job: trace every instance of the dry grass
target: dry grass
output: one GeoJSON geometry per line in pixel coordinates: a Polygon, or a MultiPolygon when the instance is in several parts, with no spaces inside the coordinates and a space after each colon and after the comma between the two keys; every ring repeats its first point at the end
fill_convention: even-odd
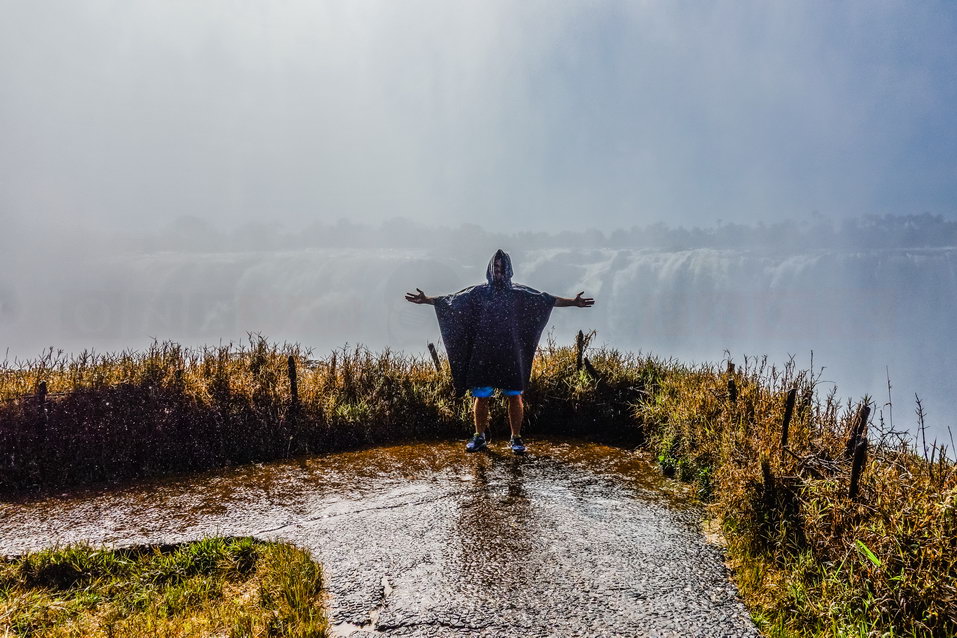
{"type": "MultiPolygon", "coordinates": [[[[527,399],[527,433],[575,435],[611,443],[646,446],[667,473],[694,484],[723,526],[739,584],[757,620],[770,635],[957,635],[957,471],[940,449],[916,450],[913,442],[872,421],[858,498],[848,498],[851,460],[845,452],[857,407],[819,394],[812,374],[789,365],[780,370],[752,358],[732,373],[725,365],[693,367],[608,349],[592,351],[588,363],[579,369],[576,350],[547,342],[536,359],[527,399]],[[786,393],[793,388],[797,396],[786,452],[780,444],[786,393]]],[[[245,346],[188,351],[174,344],[154,344],[147,352],[65,358],[54,356],[0,372],[0,488],[9,492],[156,475],[408,440],[464,437],[470,432],[468,400],[454,398],[447,369],[437,374],[430,359],[349,348],[317,361],[296,345],[276,346],[256,336],[245,346]],[[289,394],[288,357],[297,362],[298,402],[289,394]],[[50,395],[42,403],[36,396],[38,382],[46,380],[50,395]]],[[[504,430],[505,410],[494,404],[492,417],[504,430]]]]}
{"type": "MultiPolygon", "coordinates": [[[[255,336],[247,345],[191,350],[172,343],[154,343],[146,352],[45,357],[21,366],[0,367],[0,493],[138,478],[411,440],[460,437],[469,434],[470,404],[454,397],[447,368],[438,374],[431,360],[386,352],[372,353],[362,348],[342,349],[319,361],[295,345],[278,346],[255,336]],[[291,357],[297,368],[298,402],[291,397],[288,362],[291,357]],[[41,381],[47,385],[46,400],[38,396],[41,381]]],[[[576,372],[574,351],[551,344],[533,371],[532,388],[528,391],[530,431],[588,434],[598,430],[598,423],[630,421],[630,406],[642,384],[643,363],[615,352],[598,352],[594,364],[606,371],[600,384],[585,372],[576,372]]],[[[505,417],[497,405],[492,416],[500,420],[505,417]]]]}
{"type": "Polygon", "coordinates": [[[432,363],[388,353],[373,354],[361,348],[341,351],[323,361],[314,361],[296,345],[275,346],[255,337],[247,346],[189,350],[172,343],[154,343],[146,352],[111,355],[49,356],[23,366],[0,369],[0,491],[16,491],[154,476],[385,443],[401,439],[446,436],[459,427],[463,406],[451,397],[449,382],[435,373],[432,363]],[[298,368],[298,404],[291,401],[287,362],[291,356],[298,368]],[[47,401],[41,401],[37,394],[41,381],[47,382],[47,401]]]}
{"type": "Polygon", "coordinates": [[[750,359],[743,369],[732,373],[721,367],[670,367],[662,377],[657,395],[636,409],[648,429],[649,444],[663,467],[699,484],[699,490],[723,525],[739,584],[754,614],[769,635],[924,636],[957,636],[957,472],[942,448],[917,453],[913,442],[877,421],[866,445],[867,459],[856,500],[849,497],[851,465],[848,442],[859,406],[838,404],[833,396],[817,397],[813,376],[788,364],[782,371],[750,359]],[[786,451],[782,451],[781,438],[787,391],[793,387],[798,392],[786,451]]]}

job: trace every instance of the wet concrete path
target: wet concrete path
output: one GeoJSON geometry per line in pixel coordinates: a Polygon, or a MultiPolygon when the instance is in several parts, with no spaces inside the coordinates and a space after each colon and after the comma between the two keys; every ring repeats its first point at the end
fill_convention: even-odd
{"type": "Polygon", "coordinates": [[[238,468],[110,490],[77,492],[35,501],[0,503],[0,554],[12,554],[80,540],[113,545],[188,541],[210,534],[243,535],[285,540],[309,549],[326,568],[335,636],[758,636],[727,577],[720,549],[706,543],[700,529],[701,511],[683,502],[640,456],[624,450],[587,443],[536,440],[525,457],[513,457],[498,440],[487,453],[466,455],[462,442],[408,445],[238,468]]]}

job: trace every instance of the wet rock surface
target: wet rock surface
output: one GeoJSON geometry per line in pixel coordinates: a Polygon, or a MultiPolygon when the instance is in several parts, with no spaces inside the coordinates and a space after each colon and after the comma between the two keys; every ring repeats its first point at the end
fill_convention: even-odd
{"type": "Polygon", "coordinates": [[[213,534],[247,535],[288,541],[309,549],[326,568],[335,636],[733,636],[759,636],[728,579],[720,548],[707,544],[700,530],[701,512],[668,488],[641,456],[624,450],[580,442],[531,440],[528,455],[513,457],[499,440],[488,452],[466,455],[462,442],[409,445],[239,468],[109,490],[88,490],[30,501],[0,503],[0,553],[11,554],[77,541],[114,545],[186,541],[213,534]]]}

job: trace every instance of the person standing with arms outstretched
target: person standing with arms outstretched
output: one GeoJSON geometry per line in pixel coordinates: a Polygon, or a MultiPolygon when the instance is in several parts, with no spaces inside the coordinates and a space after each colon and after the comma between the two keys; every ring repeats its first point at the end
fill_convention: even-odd
{"type": "Polygon", "coordinates": [[[510,447],[515,454],[522,454],[526,450],[520,434],[525,412],[522,395],[529,382],[532,362],[542,332],[554,307],[592,307],[594,299],[582,297],[584,290],[574,298],[557,297],[511,281],[513,272],[510,256],[499,248],[489,262],[486,275],[487,283],[470,287],[449,295],[430,297],[416,287],[417,294],[407,292],[405,297],[408,302],[434,305],[450,364],[456,395],[461,397],[468,388],[473,396],[473,413],[475,432],[465,447],[471,453],[487,447],[488,401],[495,389],[508,398],[508,410],[511,432],[510,447]]]}

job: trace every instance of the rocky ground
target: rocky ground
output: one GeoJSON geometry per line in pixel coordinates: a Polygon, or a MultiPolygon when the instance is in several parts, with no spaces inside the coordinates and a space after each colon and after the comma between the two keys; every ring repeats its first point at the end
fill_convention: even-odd
{"type": "Polygon", "coordinates": [[[184,541],[212,534],[282,539],[310,549],[326,569],[335,636],[387,635],[392,636],[759,636],[728,578],[721,549],[707,542],[701,530],[702,512],[653,471],[641,456],[625,450],[577,442],[530,439],[528,455],[515,458],[499,439],[485,453],[465,454],[463,442],[409,445],[240,468],[113,489],[88,490],[36,500],[0,503],[0,553],[11,554],[79,540],[114,545],[184,541]]]}

